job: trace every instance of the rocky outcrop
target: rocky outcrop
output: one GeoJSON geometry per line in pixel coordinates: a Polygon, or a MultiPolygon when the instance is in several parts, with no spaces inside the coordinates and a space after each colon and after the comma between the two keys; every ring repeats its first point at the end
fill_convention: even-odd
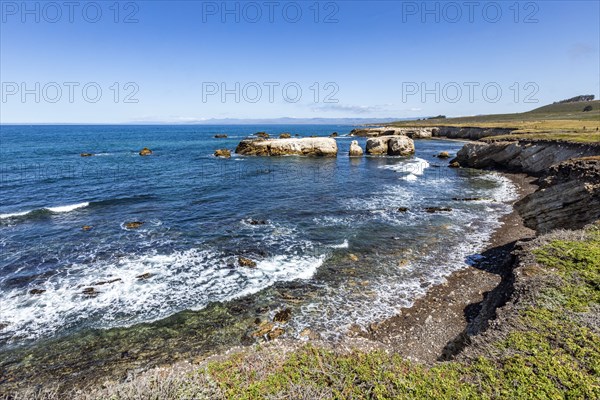
{"type": "Polygon", "coordinates": [[[291,138],[291,134],[289,133],[281,133],[279,136],[280,140],[281,139],[291,138]]]}
{"type": "Polygon", "coordinates": [[[451,138],[460,139],[479,140],[479,139],[492,136],[505,135],[509,134],[517,128],[492,128],[470,127],[439,127],[434,129],[434,136],[451,138]]]}
{"type": "Polygon", "coordinates": [[[355,140],[351,142],[349,153],[349,156],[354,157],[359,157],[363,155],[363,151],[356,140],[355,140]]]}
{"type": "Polygon", "coordinates": [[[218,134],[214,135],[214,138],[226,138],[229,136],[226,134],[218,134]]]}
{"type": "Polygon", "coordinates": [[[144,223],[145,222],[138,221],[134,221],[132,222],[128,222],[124,224],[125,228],[128,229],[137,229],[141,227],[144,223]]]}
{"type": "Polygon", "coordinates": [[[139,152],[140,157],[141,156],[146,156],[151,155],[154,153],[149,148],[145,147],[139,152]]]}
{"type": "Polygon", "coordinates": [[[366,150],[367,154],[376,155],[386,155],[407,156],[415,153],[414,141],[406,136],[383,136],[381,137],[368,138],[366,145],[366,150]]]}
{"type": "Polygon", "coordinates": [[[377,127],[373,128],[354,129],[350,133],[351,136],[371,137],[390,136],[407,136],[414,139],[424,139],[433,137],[434,128],[430,128],[412,127],[408,128],[388,127],[377,127]]]}
{"type": "Polygon", "coordinates": [[[214,152],[214,156],[217,157],[226,158],[230,158],[231,156],[230,150],[226,149],[219,149],[214,152]]]}
{"type": "Polygon", "coordinates": [[[399,135],[407,136],[413,139],[427,139],[433,137],[444,137],[458,139],[478,140],[486,137],[510,134],[516,128],[491,128],[469,127],[448,127],[443,126],[439,127],[378,127],[354,129],[350,133],[351,136],[373,137],[399,135]]]}
{"type": "Polygon", "coordinates": [[[600,219],[600,157],[593,157],[566,161],[551,167],[538,179],[539,189],[518,202],[515,207],[523,219],[526,226],[540,233],[545,233],[555,229],[579,229],[592,222],[600,219]]]}
{"type": "Polygon", "coordinates": [[[316,138],[269,139],[271,140],[257,139],[246,139],[241,141],[234,152],[244,155],[267,156],[298,155],[313,156],[336,157],[338,149],[335,139],[329,138],[316,138]]]}
{"type": "Polygon", "coordinates": [[[600,145],[571,143],[552,141],[531,141],[522,140],[518,141],[501,141],[486,143],[466,143],[452,162],[457,162],[464,167],[487,169],[495,169],[526,173],[534,175],[539,175],[553,165],[569,159],[600,155],[600,145]]]}

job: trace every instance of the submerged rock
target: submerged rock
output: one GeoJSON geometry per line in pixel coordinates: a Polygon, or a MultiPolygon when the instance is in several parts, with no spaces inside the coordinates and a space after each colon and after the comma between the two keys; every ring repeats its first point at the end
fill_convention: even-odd
{"type": "Polygon", "coordinates": [[[451,199],[455,201],[480,201],[485,200],[487,199],[479,197],[465,198],[457,198],[455,197],[451,199]]]}
{"type": "Polygon", "coordinates": [[[94,155],[93,153],[81,153],[80,156],[83,157],[90,157],[94,155]]]}
{"type": "Polygon", "coordinates": [[[451,168],[459,168],[461,167],[460,163],[455,161],[455,162],[450,163],[448,167],[451,168]]]}
{"type": "Polygon", "coordinates": [[[400,207],[396,210],[399,212],[403,212],[402,213],[409,211],[410,210],[406,207],[400,207]]]}
{"type": "Polygon", "coordinates": [[[89,288],[85,288],[82,292],[82,294],[86,297],[92,298],[97,296],[101,293],[92,287],[87,287],[89,288]]]}
{"type": "Polygon", "coordinates": [[[83,225],[82,228],[83,231],[88,231],[92,229],[92,226],[88,225],[83,225]]]}
{"type": "Polygon", "coordinates": [[[274,328],[276,326],[272,323],[268,322],[264,321],[266,322],[262,322],[258,329],[254,332],[252,334],[253,337],[260,337],[264,336],[274,328]]]}
{"type": "Polygon", "coordinates": [[[328,136],[333,138],[335,137],[338,137],[338,132],[334,132],[328,136]]]}
{"type": "Polygon", "coordinates": [[[254,268],[257,266],[256,262],[247,258],[240,256],[239,255],[238,260],[239,265],[243,267],[254,268]]]}
{"type": "Polygon", "coordinates": [[[363,151],[361,147],[359,146],[358,141],[355,140],[351,142],[349,153],[349,156],[354,157],[362,156],[363,155],[363,151]]]}
{"type": "Polygon", "coordinates": [[[305,338],[311,340],[317,340],[320,338],[319,334],[315,333],[315,332],[308,328],[304,328],[299,334],[299,335],[301,338],[305,338]]]}
{"type": "Polygon", "coordinates": [[[267,333],[267,337],[269,340],[273,340],[277,338],[285,333],[285,330],[281,328],[276,328],[267,333]]]}
{"type": "Polygon", "coordinates": [[[137,229],[141,227],[144,223],[145,222],[136,221],[132,221],[134,222],[128,222],[124,224],[125,228],[130,229],[137,229]]]}
{"type": "Polygon", "coordinates": [[[218,134],[214,135],[214,138],[226,138],[229,136],[226,134],[218,134]]]}
{"type": "Polygon", "coordinates": [[[273,139],[269,140],[255,139],[246,139],[241,141],[238,145],[235,152],[244,155],[267,156],[298,155],[335,157],[337,154],[337,145],[335,140],[330,138],[293,138],[289,139],[273,139]]]}
{"type": "Polygon", "coordinates": [[[118,282],[123,280],[120,278],[116,278],[114,279],[113,279],[105,281],[101,281],[93,283],[92,286],[99,286],[113,283],[118,282]]]}
{"type": "Polygon", "coordinates": [[[252,219],[248,221],[248,224],[253,225],[267,225],[267,221],[265,220],[258,220],[252,219]]]}
{"type": "Polygon", "coordinates": [[[274,322],[287,323],[291,318],[292,311],[288,308],[285,309],[280,311],[276,313],[273,319],[274,322]]]}
{"type": "Polygon", "coordinates": [[[141,156],[146,156],[151,155],[154,153],[149,148],[145,147],[139,152],[140,157],[141,156]]]}
{"type": "Polygon", "coordinates": [[[424,209],[424,210],[429,213],[444,212],[448,212],[452,211],[452,209],[447,207],[428,207],[424,209]]]}
{"type": "Polygon", "coordinates": [[[39,295],[47,291],[44,289],[39,289],[35,288],[37,289],[31,289],[29,292],[29,294],[34,295],[39,295]]]}
{"type": "Polygon", "coordinates": [[[439,158],[443,158],[443,159],[451,157],[450,156],[450,155],[447,151],[443,151],[441,152],[436,156],[439,158]]]}
{"type": "Polygon", "coordinates": [[[147,272],[140,275],[136,276],[136,279],[141,280],[146,280],[153,276],[154,276],[154,274],[147,272]]]}
{"type": "Polygon", "coordinates": [[[214,156],[219,157],[225,158],[229,158],[231,157],[231,153],[230,150],[226,149],[219,149],[214,152],[214,156]]]}
{"type": "Polygon", "coordinates": [[[281,133],[279,136],[280,139],[284,139],[291,138],[291,134],[289,133],[281,133]]]}

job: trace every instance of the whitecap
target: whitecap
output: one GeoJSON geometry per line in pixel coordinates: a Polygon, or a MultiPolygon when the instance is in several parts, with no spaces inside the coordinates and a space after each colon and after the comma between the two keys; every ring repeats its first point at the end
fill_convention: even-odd
{"type": "Polygon", "coordinates": [[[82,202],[84,203],[80,203],[68,205],[53,207],[47,207],[46,209],[54,213],[61,213],[73,211],[73,210],[86,207],[89,206],[89,202],[82,202]]]}
{"type": "Polygon", "coordinates": [[[340,249],[344,248],[348,248],[349,247],[349,243],[347,239],[344,239],[343,243],[339,244],[330,245],[329,247],[334,248],[340,249]]]}

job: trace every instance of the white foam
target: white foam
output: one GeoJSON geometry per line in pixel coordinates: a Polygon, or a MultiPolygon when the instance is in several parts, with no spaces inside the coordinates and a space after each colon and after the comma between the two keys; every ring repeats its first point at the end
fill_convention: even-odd
{"type": "Polygon", "coordinates": [[[28,210],[20,212],[4,214],[0,214],[0,219],[5,219],[23,216],[38,210],[47,210],[53,213],[63,213],[72,211],[77,209],[82,208],[89,206],[89,202],[80,203],[68,205],[52,207],[45,207],[38,209],[28,210]]]}
{"type": "Polygon", "coordinates": [[[14,213],[0,214],[0,219],[6,219],[21,216],[29,214],[32,210],[27,210],[29,211],[26,211],[14,213]]]}
{"type": "Polygon", "coordinates": [[[404,174],[408,177],[412,176],[413,178],[406,179],[406,177],[402,179],[409,181],[415,181],[418,176],[422,176],[427,168],[431,167],[430,166],[429,162],[421,158],[416,157],[408,160],[403,160],[397,164],[391,165],[386,165],[379,167],[384,169],[388,169],[404,174]]]}
{"type": "Polygon", "coordinates": [[[344,248],[348,248],[349,247],[349,243],[347,239],[345,239],[342,244],[331,245],[328,247],[340,249],[344,248]]]}
{"type": "MultiPolygon", "coordinates": [[[[469,265],[485,247],[495,230],[501,225],[500,217],[512,211],[509,203],[516,198],[516,189],[510,180],[499,174],[487,174],[474,178],[495,182],[494,187],[473,189],[473,197],[485,196],[496,200],[474,208],[472,202],[457,204],[452,213],[443,216],[452,220],[448,225],[432,225],[431,239],[425,247],[421,244],[405,253],[408,263],[398,267],[398,260],[402,255],[381,258],[373,267],[377,269],[367,278],[368,282],[352,281],[351,276],[346,284],[335,288],[327,288],[311,303],[304,306],[291,323],[296,334],[306,327],[321,332],[324,337],[335,338],[346,333],[354,323],[366,328],[370,322],[379,321],[396,315],[401,307],[409,307],[433,285],[443,283],[448,275],[469,265]],[[440,229],[447,229],[448,234],[439,234],[440,229]]],[[[411,197],[401,185],[389,187],[371,198],[350,203],[351,208],[376,208],[383,205],[392,206],[402,205],[414,206],[420,197],[411,197]]],[[[415,223],[426,228],[425,221],[442,216],[427,213],[399,213],[386,210],[369,214],[404,227],[415,223]]]]}
{"type": "Polygon", "coordinates": [[[276,282],[311,278],[324,260],[324,256],[284,254],[258,260],[256,268],[232,267],[227,264],[230,259],[214,251],[192,249],[165,254],[154,252],[108,261],[100,261],[93,264],[73,264],[36,288],[46,290],[41,295],[30,295],[24,287],[0,293],[2,308],[2,322],[9,323],[0,336],[13,337],[13,340],[34,339],[52,334],[60,329],[83,325],[101,328],[124,326],[161,319],[185,309],[201,309],[214,301],[226,301],[260,291],[276,282]],[[83,289],[101,281],[109,281],[115,279],[120,281],[93,286],[99,293],[96,297],[88,298],[82,294],[83,289]],[[153,274],[150,278],[143,280],[136,277],[146,273],[153,274]]]}
{"type": "Polygon", "coordinates": [[[60,213],[69,212],[77,209],[82,208],[89,206],[89,202],[82,202],[84,203],[79,203],[75,204],[62,206],[52,207],[47,207],[46,209],[54,213],[60,213]]]}

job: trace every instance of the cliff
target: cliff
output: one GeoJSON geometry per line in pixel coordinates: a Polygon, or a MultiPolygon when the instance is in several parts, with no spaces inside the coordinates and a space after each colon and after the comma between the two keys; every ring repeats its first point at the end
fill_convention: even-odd
{"type": "Polygon", "coordinates": [[[600,144],[583,144],[553,141],[510,140],[485,143],[467,143],[457,154],[456,158],[451,162],[457,162],[464,167],[484,169],[495,169],[514,172],[522,172],[537,176],[553,165],[570,159],[600,155],[600,144]]]}
{"type": "Polygon", "coordinates": [[[550,167],[538,180],[539,189],[521,200],[515,205],[516,209],[522,217],[526,226],[541,233],[549,232],[556,228],[579,229],[592,222],[600,219],[600,157],[569,160],[550,167]]]}

